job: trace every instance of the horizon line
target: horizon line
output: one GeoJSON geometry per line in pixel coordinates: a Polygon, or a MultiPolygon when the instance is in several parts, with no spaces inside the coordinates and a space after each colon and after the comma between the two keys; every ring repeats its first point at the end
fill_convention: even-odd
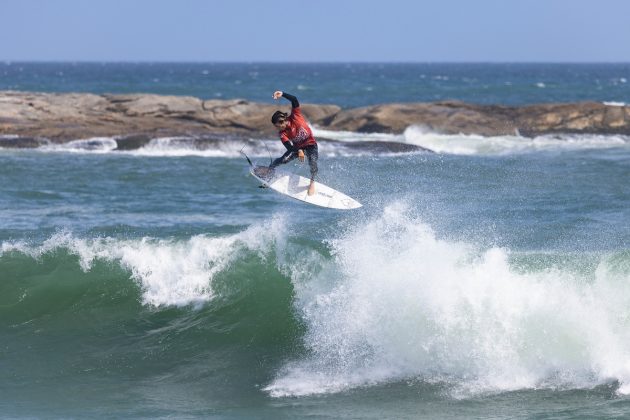
{"type": "Polygon", "coordinates": [[[259,61],[251,60],[237,60],[233,61],[227,60],[206,61],[200,60],[88,60],[68,60],[64,59],[60,60],[24,60],[0,59],[0,63],[7,65],[18,64],[276,64],[280,65],[285,64],[302,64],[306,65],[319,64],[327,65],[336,64],[380,64],[378,65],[387,64],[630,64],[630,61],[526,61],[522,60],[512,61],[457,61],[453,60],[435,61],[417,61],[413,60],[405,61],[364,61],[360,60],[354,61],[279,61],[263,60],[259,61]]]}

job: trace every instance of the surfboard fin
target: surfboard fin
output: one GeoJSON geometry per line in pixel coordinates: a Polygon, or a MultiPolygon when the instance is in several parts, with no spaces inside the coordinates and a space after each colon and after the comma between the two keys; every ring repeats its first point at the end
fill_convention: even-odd
{"type": "Polygon", "coordinates": [[[244,146],[240,151],[241,155],[242,153],[251,167],[255,167],[254,166],[252,162],[248,156],[243,152],[244,146]]]}
{"type": "Polygon", "coordinates": [[[266,143],[266,142],[263,141],[263,143],[269,155],[270,161],[269,167],[273,163],[273,159],[270,151],[266,143]]]}

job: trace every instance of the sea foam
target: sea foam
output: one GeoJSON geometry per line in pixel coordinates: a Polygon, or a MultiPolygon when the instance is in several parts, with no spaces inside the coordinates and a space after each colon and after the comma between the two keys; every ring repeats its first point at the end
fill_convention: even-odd
{"type": "Polygon", "coordinates": [[[185,240],[147,238],[135,239],[121,239],[108,237],[84,239],[65,231],[57,233],[39,245],[30,245],[22,241],[11,243],[2,243],[0,247],[0,257],[3,253],[18,252],[38,259],[45,254],[62,249],[78,257],[78,261],[82,271],[90,271],[96,261],[114,262],[130,272],[133,279],[137,281],[142,290],[142,304],[157,306],[199,306],[213,299],[215,295],[212,284],[215,275],[229,268],[231,263],[245,250],[257,253],[263,258],[273,246],[276,240],[281,241],[286,223],[280,215],[268,220],[262,221],[239,233],[221,236],[197,235],[185,240]]]}
{"type": "MultiPolygon", "coordinates": [[[[218,141],[206,144],[200,143],[195,138],[187,137],[164,137],[152,139],[148,144],[138,149],[126,152],[125,153],[136,156],[172,157],[195,156],[213,158],[219,157],[232,158],[242,157],[239,151],[250,143],[239,141],[218,141]]],[[[262,149],[264,152],[264,145],[262,149]]]]}
{"type": "Polygon", "coordinates": [[[445,134],[437,132],[421,125],[411,125],[401,134],[371,133],[359,133],[343,131],[315,130],[316,136],[332,139],[347,145],[354,143],[385,142],[407,144],[417,146],[438,153],[458,155],[504,155],[545,151],[568,151],[590,149],[603,149],[630,146],[630,137],[622,135],[570,134],[543,135],[529,138],[518,135],[486,136],[471,134],[445,134]]]}
{"type": "Polygon", "coordinates": [[[94,137],[96,138],[80,139],[71,141],[66,143],[56,144],[48,144],[39,148],[40,150],[48,152],[59,152],[82,153],[107,153],[117,149],[117,143],[113,138],[107,137],[94,137]]]}
{"type": "Polygon", "coordinates": [[[543,151],[566,151],[592,149],[603,149],[630,146],[630,137],[622,135],[571,134],[544,135],[528,138],[517,135],[503,136],[490,136],[455,134],[442,134],[433,132],[421,126],[409,126],[404,133],[404,142],[426,148],[435,152],[459,155],[503,155],[519,153],[527,153],[543,151]]]}
{"type": "Polygon", "coordinates": [[[503,248],[478,249],[474,244],[438,238],[435,232],[404,205],[388,206],[381,214],[359,224],[330,242],[333,258],[313,275],[302,268],[307,261],[297,261],[291,276],[296,292],[295,305],[307,328],[304,342],[309,351],[301,358],[287,362],[265,389],[272,397],[293,396],[344,391],[356,387],[407,380],[446,384],[454,396],[464,397],[481,393],[538,388],[585,388],[618,380],[620,393],[630,392],[630,256],[597,256],[589,272],[559,265],[521,269],[512,260],[515,253],[503,248]]]}
{"type": "MultiPolygon", "coordinates": [[[[346,131],[336,131],[313,128],[314,135],[319,141],[319,153],[321,157],[362,157],[376,155],[393,155],[403,153],[422,153],[427,150],[439,153],[459,155],[505,155],[549,151],[559,152],[592,149],[606,149],[630,146],[630,136],[620,135],[574,134],[565,134],[543,135],[529,138],[518,135],[486,136],[471,134],[447,134],[439,133],[420,125],[411,125],[401,134],[375,133],[361,133],[346,131]]],[[[242,158],[241,150],[265,164],[271,159],[281,156],[286,150],[278,139],[207,139],[191,137],[165,137],[152,139],[146,144],[134,150],[119,150],[116,138],[105,137],[76,140],[61,144],[45,144],[36,149],[45,152],[93,154],[122,154],[141,157],[180,157],[193,156],[209,158],[242,158]]]]}

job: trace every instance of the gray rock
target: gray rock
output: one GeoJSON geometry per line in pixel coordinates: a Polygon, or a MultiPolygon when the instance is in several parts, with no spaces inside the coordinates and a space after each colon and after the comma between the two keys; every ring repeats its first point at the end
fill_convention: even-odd
{"type": "MultiPolygon", "coordinates": [[[[241,137],[262,138],[277,135],[269,117],[278,109],[290,111],[286,103],[266,104],[251,102],[242,99],[224,100],[202,100],[192,97],[143,94],[114,95],[33,93],[29,92],[0,91],[0,135],[16,135],[30,139],[48,139],[54,143],[94,137],[116,137],[120,148],[136,148],[155,137],[172,136],[218,136],[233,135],[241,137]]],[[[610,106],[593,102],[558,104],[542,104],[518,107],[468,104],[456,101],[444,101],[435,103],[415,103],[385,104],[352,109],[342,109],[335,105],[303,104],[302,109],[311,123],[324,129],[364,132],[402,133],[410,125],[421,125],[438,132],[489,135],[519,134],[531,136],[548,133],[603,133],[630,134],[630,106],[610,106]]],[[[25,141],[24,144],[34,145],[36,140],[25,141]]]]}

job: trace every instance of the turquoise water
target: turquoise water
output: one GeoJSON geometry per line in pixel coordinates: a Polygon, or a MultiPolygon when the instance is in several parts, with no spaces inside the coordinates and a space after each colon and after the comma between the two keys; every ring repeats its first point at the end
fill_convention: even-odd
{"type": "MultiPolygon", "coordinates": [[[[102,138],[21,150],[0,147],[0,414],[9,418],[303,418],[626,418],[630,412],[630,205],[630,140],[627,136],[561,135],[532,138],[441,135],[411,126],[400,136],[314,130],[320,141],[320,180],[360,200],[365,206],[351,213],[311,207],[258,187],[239,151],[241,147],[260,164],[283,151],[277,139],[215,141],[210,148],[188,138],[159,138],[135,151],[116,151],[114,139],[102,138]],[[396,153],[387,144],[422,146],[435,152],[396,153]]],[[[305,175],[307,165],[295,163],[287,169],[305,175]]],[[[102,83],[126,76],[113,72],[102,83]]],[[[532,86],[528,92],[537,97],[540,87],[532,86]]],[[[613,65],[605,70],[622,76],[613,65]]],[[[510,93],[497,98],[510,103],[510,93]]],[[[538,79],[530,71],[523,79],[538,79]]]]}
{"type": "Polygon", "coordinates": [[[123,152],[0,150],[0,227],[1,412],[8,417],[151,417],[288,418],[312,416],[325,418],[600,417],[626,416],[630,409],[627,397],[630,304],[630,193],[626,185],[630,172],[630,148],[626,146],[468,155],[423,153],[329,156],[322,141],[321,179],[364,202],[364,208],[353,212],[329,211],[304,205],[257,187],[242,158],[202,156],[192,151],[147,156],[123,152]]]}

